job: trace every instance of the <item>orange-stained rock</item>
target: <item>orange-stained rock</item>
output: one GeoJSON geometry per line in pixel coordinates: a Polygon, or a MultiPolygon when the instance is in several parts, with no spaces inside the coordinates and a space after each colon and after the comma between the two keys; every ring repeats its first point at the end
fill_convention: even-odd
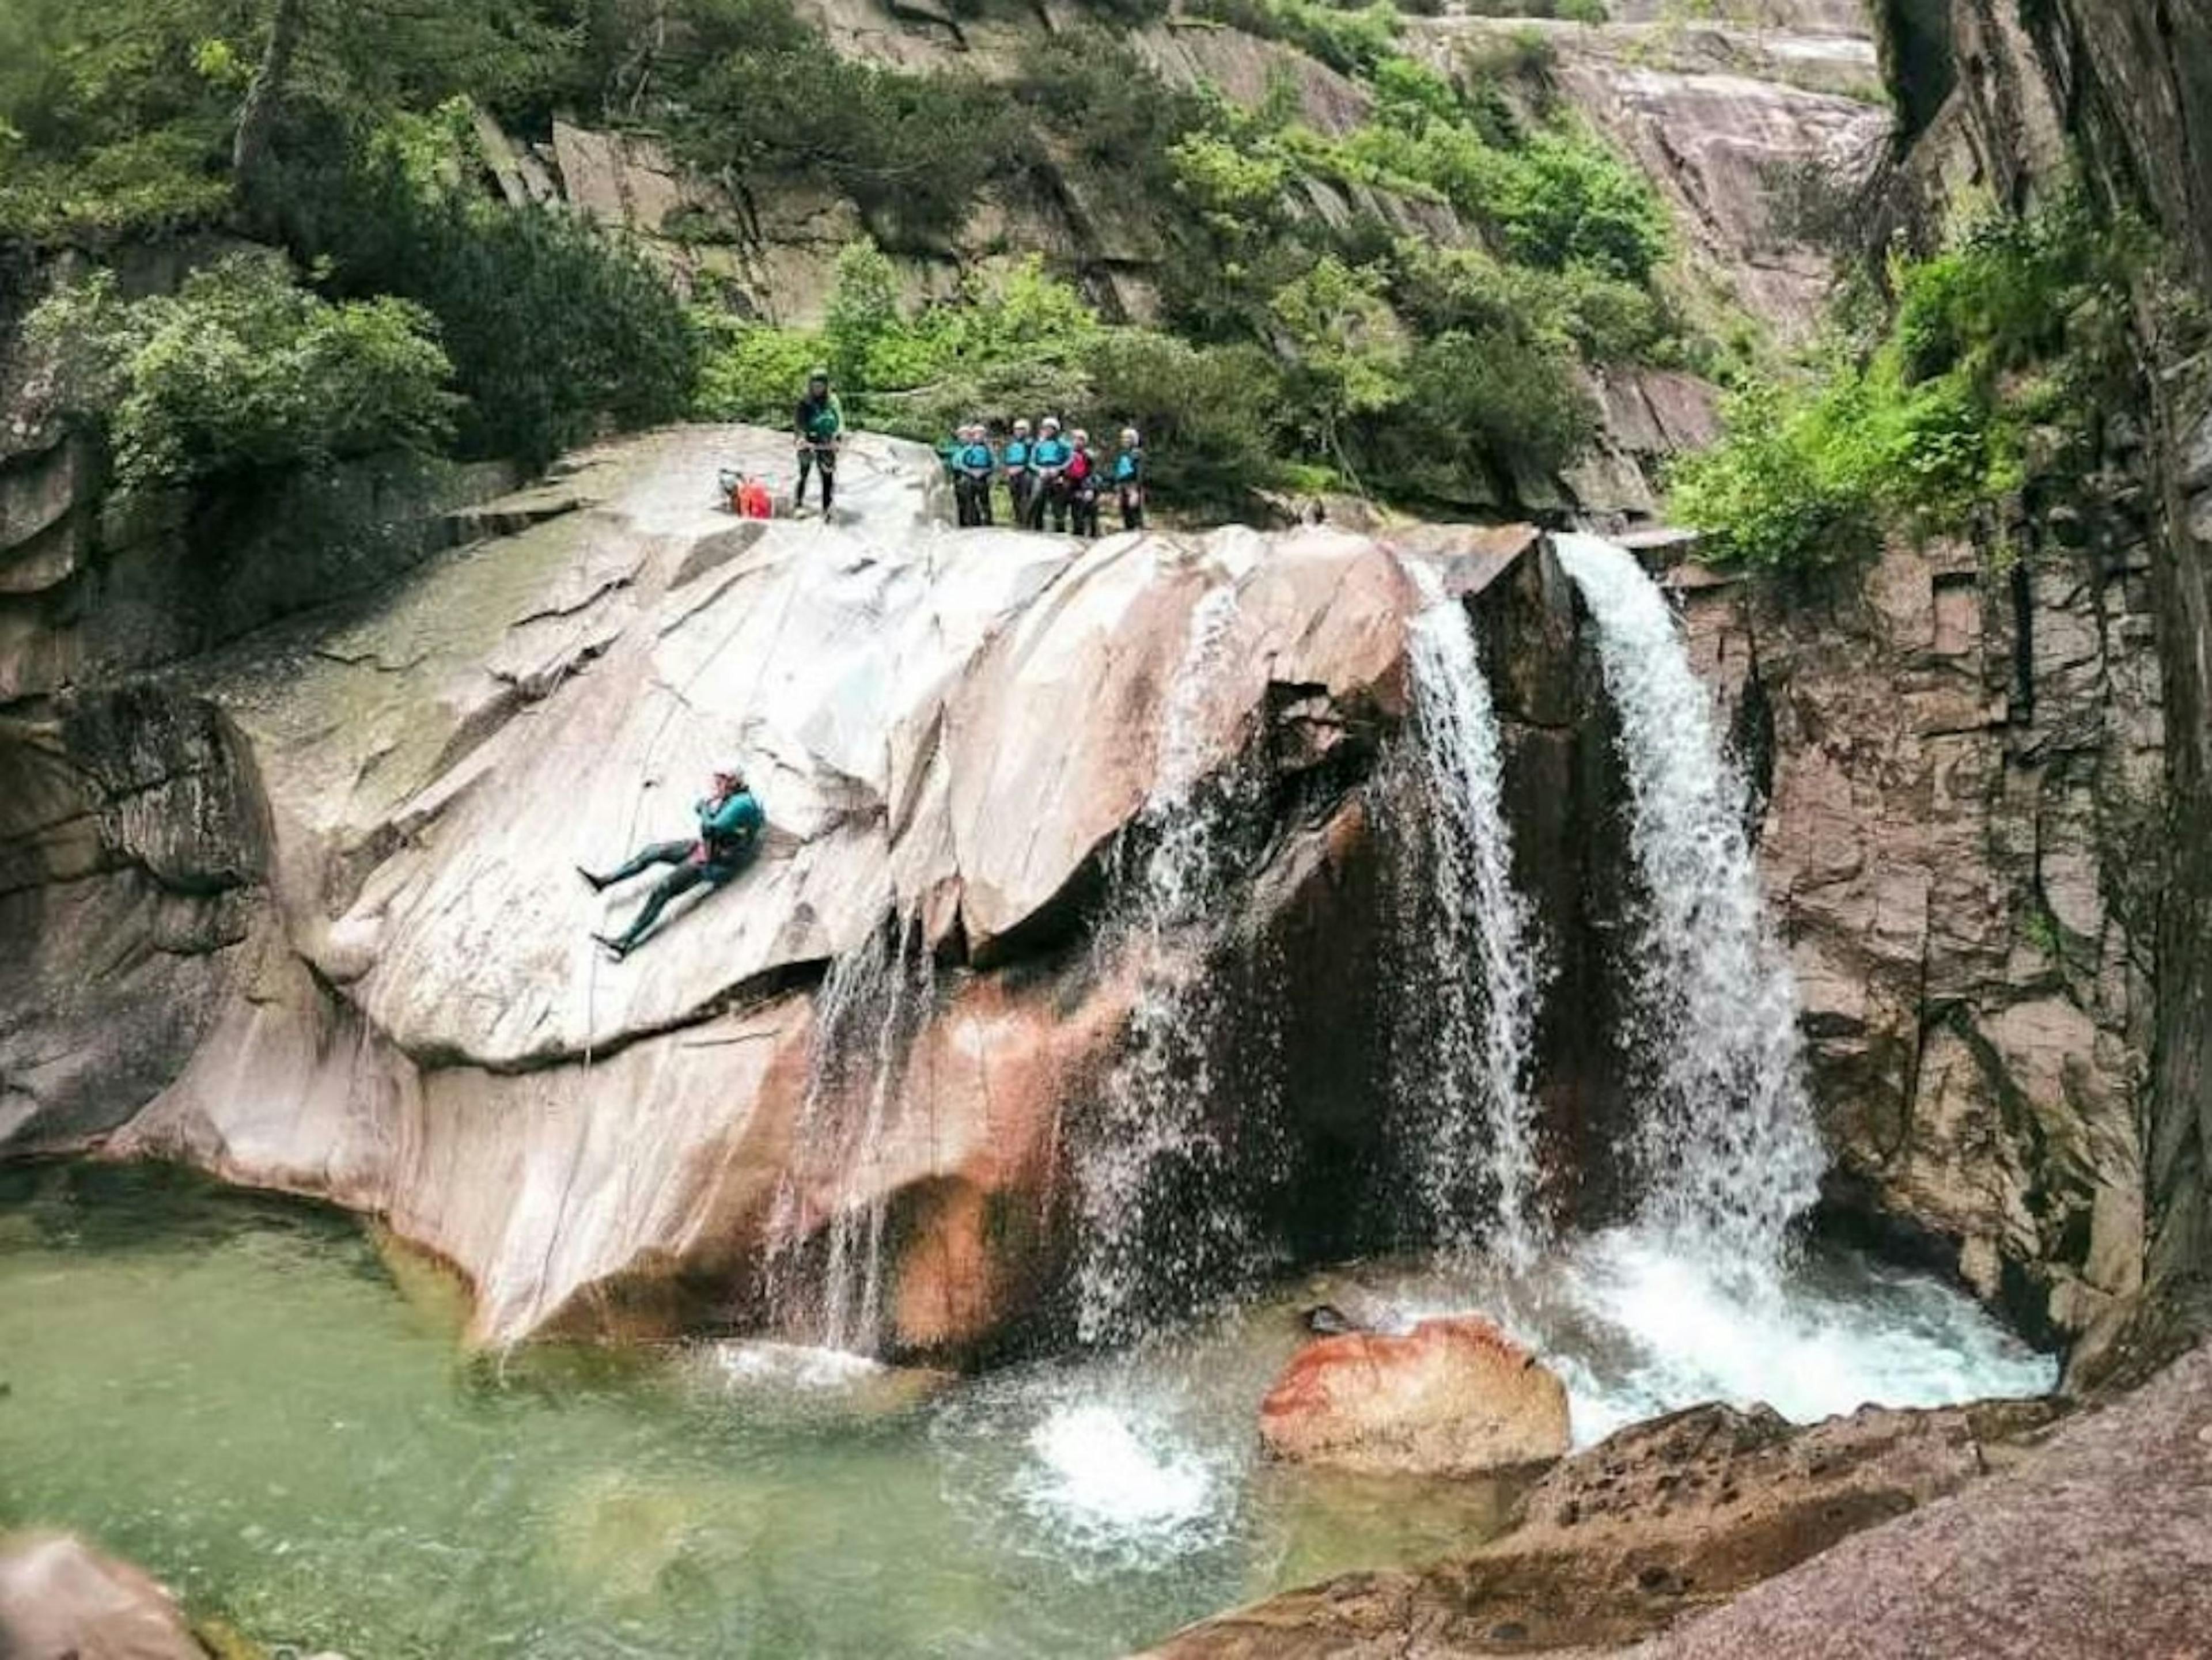
{"type": "Polygon", "coordinates": [[[1570,1438],[1567,1396],[1558,1377],[1486,1318],[1470,1316],[1424,1321],[1407,1335],[1355,1333],[1320,1340],[1297,1354],[1261,1407],[1260,1428],[1264,1445],[1274,1456],[1374,1474],[1461,1475],[1540,1462],[1565,1453],[1570,1438]]]}

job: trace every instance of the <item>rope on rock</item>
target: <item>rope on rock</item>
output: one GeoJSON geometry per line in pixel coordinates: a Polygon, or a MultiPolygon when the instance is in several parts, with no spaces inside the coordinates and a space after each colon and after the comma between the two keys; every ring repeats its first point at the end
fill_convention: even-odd
{"type": "MultiPolygon", "coordinates": [[[[675,692],[641,756],[631,815],[622,842],[624,848],[634,847],[642,818],[644,792],[650,787],[650,771],[653,756],[678,710],[688,707],[691,690],[733,642],[750,617],[741,607],[732,622],[675,692]]],[[[781,639],[800,583],[795,571],[787,581],[786,593],[775,625],[769,635],[769,649],[763,653],[744,707],[749,710],[757,707],[760,689],[773,653],[774,642],[781,639]]],[[[594,1062],[596,1045],[596,977],[601,953],[595,945],[587,970],[585,1043],[581,1061],[582,1070],[587,1074],[594,1062]]],[[[605,906],[611,901],[603,901],[602,922],[605,921],[605,906]]]]}

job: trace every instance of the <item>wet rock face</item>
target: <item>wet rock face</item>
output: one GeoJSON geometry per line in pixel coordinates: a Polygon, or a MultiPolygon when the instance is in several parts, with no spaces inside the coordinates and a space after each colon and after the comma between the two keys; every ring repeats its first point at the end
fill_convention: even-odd
{"type": "Polygon", "coordinates": [[[2143,1252],[2143,1164],[2137,1128],[2155,999],[2150,978],[2154,854],[2164,794],[2162,691],[2148,653],[2148,551],[2115,516],[2081,547],[2046,546],[2009,571],[1995,571],[1973,548],[1893,548],[1864,578],[1823,596],[1683,581],[1695,654],[1734,704],[1740,741],[1769,782],[1761,826],[1761,866],[1795,958],[1814,1097],[1835,1160],[1829,1195],[1840,1210],[1899,1227],[1898,1243],[1926,1245],[2033,1332],[2075,1337],[2140,1286],[2143,1252]]]}
{"type": "Polygon", "coordinates": [[[1569,1438],[1567,1396],[1558,1377],[1483,1317],[1424,1320],[1407,1335],[1352,1332],[1322,1338],[1299,1351],[1260,1407],[1261,1443],[1274,1457],[1370,1474],[1464,1475],[1540,1462],[1564,1452],[1569,1438]]]}
{"type": "MultiPolygon", "coordinates": [[[[2212,1310],[2212,611],[2204,581],[2212,516],[2212,374],[2185,331],[2143,313],[2141,398],[2111,420],[2100,467],[2086,479],[2041,479],[2003,514],[2021,564],[2000,575],[1969,549],[1893,550],[1862,585],[1792,612],[1708,592],[1690,605],[1717,678],[1738,688],[1775,772],[1765,827],[1771,885],[1788,918],[1845,1208],[1900,1218],[2019,1320],[2055,1336],[2080,1337],[2075,1377],[2146,1363],[2212,1310]]],[[[2100,190],[2156,219],[2200,290],[2212,283],[2204,205],[2212,170],[2212,23],[2199,0],[2014,7],[1991,0],[1913,0],[1887,16],[1893,81],[1918,55],[1890,211],[1924,240],[1975,191],[2020,205],[2078,167],[2100,190]]]]}
{"type": "Polygon", "coordinates": [[[218,711],[207,704],[127,688],[65,697],[40,717],[19,719],[0,739],[0,933],[12,943],[0,956],[0,1147],[76,1146],[112,1126],[118,1103],[142,1099],[167,1083],[210,1031],[232,986],[240,949],[264,909],[259,881],[264,852],[256,787],[218,711]]]}
{"type": "MultiPolygon", "coordinates": [[[[29,949],[9,960],[1,1152],[34,1152],[94,1140],[371,1212],[468,1276],[482,1341],[552,1329],[642,1334],[765,1320],[763,1260],[771,1240],[815,1257],[842,1220],[877,1211],[888,1343],[897,1353],[959,1359],[1037,1317],[1065,1258],[1066,1137],[1123,1043],[1136,983],[1103,915],[1107,866],[1160,786],[1165,715],[1200,599],[1234,593],[1214,670],[1185,715],[1173,767],[1244,780],[1219,972],[1267,1008],[1311,1011],[1283,1055],[1316,1054],[1282,1104],[1290,1158],[1344,1209],[1336,1149],[1376,1134],[1388,1011],[1344,989],[1379,983],[1379,828],[1367,785],[1405,710],[1404,629],[1415,592],[1393,551],[1341,532],[1065,539],[937,531],[933,457],[865,437],[848,453],[837,523],[738,523],[713,504],[716,467],[788,463],[774,434],[719,429],[664,434],[586,457],[543,488],[477,515],[499,538],[443,554],[386,588],[145,678],[59,700],[4,744],[8,914],[29,949]],[[627,962],[600,958],[587,935],[629,918],[647,883],[597,897],[574,871],[688,830],[708,774],[736,762],[766,802],[770,830],[739,880],[685,904],[627,962]],[[933,970],[918,1012],[841,1030],[852,1063],[818,1067],[823,974],[902,926],[933,970]]],[[[1327,1231],[1294,1194],[1280,1227],[1298,1250],[1322,1249],[1327,1231]]],[[[1510,559],[1463,583],[1478,603],[1517,581],[1510,559]]],[[[1551,672],[1516,659],[1505,668],[1537,687],[1551,672]]]]}
{"type": "Polygon", "coordinates": [[[140,1570],[99,1554],[77,1538],[61,1535],[21,1535],[0,1539],[0,1654],[10,1660],[204,1660],[204,1651],[190,1633],[170,1593],[140,1570]]]}

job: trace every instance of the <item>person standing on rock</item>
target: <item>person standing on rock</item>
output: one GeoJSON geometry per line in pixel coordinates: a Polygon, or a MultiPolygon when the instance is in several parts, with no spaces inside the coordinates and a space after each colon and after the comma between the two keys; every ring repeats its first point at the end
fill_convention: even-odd
{"type": "Polygon", "coordinates": [[[1038,439],[1030,453],[1035,477],[1028,526],[1042,530],[1048,509],[1056,532],[1066,531],[1069,500],[1066,472],[1073,452],[1060,435],[1060,422],[1054,417],[1046,417],[1040,424],[1038,439]]]}
{"type": "Polygon", "coordinates": [[[1079,538],[1096,538],[1099,533],[1098,508],[1101,478],[1099,457],[1091,446],[1088,432],[1078,428],[1071,436],[1065,483],[1071,513],[1073,533],[1079,538]]]}
{"type": "Polygon", "coordinates": [[[579,866],[579,873],[596,893],[660,864],[675,867],[651,891],[643,908],[622,935],[612,937],[595,933],[592,937],[619,961],[639,945],[672,900],[696,886],[720,887],[736,877],[744,866],[766,824],[763,810],[747,786],[742,772],[734,769],[713,775],[710,794],[695,804],[700,830],[696,838],[653,844],[640,850],[616,871],[603,876],[579,866]]]}
{"type": "Polygon", "coordinates": [[[803,510],[810,471],[818,467],[823,517],[829,518],[832,506],[836,465],[844,425],[841,403],[831,387],[828,368],[817,366],[810,373],[806,391],[796,406],[794,426],[798,459],[798,481],[794,501],[794,510],[803,510]]]}
{"type": "Polygon", "coordinates": [[[1013,421],[1011,437],[1004,447],[1001,459],[1009,491],[1012,522],[1018,526],[1027,526],[1035,477],[1032,468],[1032,427],[1025,417],[1013,421]]]}
{"type": "Polygon", "coordinates": [[[956,496],[959,524],[964,527],[988,527],[994,524],[993,492],[999,460],[988,440],[987,428],[979,422],[962,428],[962,442],[954,457],[956,496]]]}
{"type": "Polygon", "coordinates": [[[1142,530],[1145,521],[1145,459],[1139,435],[1133,428],[1123,429],[1120,435],[1120,446],[1113,465],[1113,476],[1124,531],[1142,530]]]}

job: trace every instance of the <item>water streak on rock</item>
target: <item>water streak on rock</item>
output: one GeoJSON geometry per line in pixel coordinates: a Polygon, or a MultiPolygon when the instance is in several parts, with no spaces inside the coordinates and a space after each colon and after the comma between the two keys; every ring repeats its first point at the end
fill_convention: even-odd
{"type": "MultiPolygon", "coordinates": [[[[1249,1254],[1249,1226],[1232,1192],[1243,1171],[1212,1117],[1218,989],[1207,979],[1208,957],[1224,919],[1217,892],[1226,836],[1236,818],[1235,790],[1206,790],[1203,710],[1237,612],[1237,589],[1228,583],[1212,588],[1194,609],[1184,652],[1167,700],[1156,783],[1137,824],[1142,855],[1115,873],[1102,960],[1136,958],[1141,977],[1125,1050],[1103,1087],[1097,1116],[1074,1154],[1079,1219],[1076,1280],[1078,1335],[1087,1344],[1141,1335],[1162,1317],[1231,1288],[1249,1254]]],[[[1240,1080],[1240,1111],[1256,1118],[1264,1111],[1248,1080],[1240,1080]]]]}
{"type": "Polygon", "coordinates": [[[1766,915],[1747,831],[1747,789],[1723,751],[1710,694],[1696,676],[1664,594],[1629,551],[1593,536],[1559,536],[1558,554],[1595,618],[1603,677],[1620,723],[1619,749],[1633,813],[1631,838],[1642,890],[1626,964],[1630,991],[1626,1036],[1636,1070],[1640,1117],[1632,1152],[1644,1221],[1717,1260],[1752,1268],[1782,1258],[1789,1221],[1813,1201],[1825,1158],[1801,1078],[1794,980],[1766,915]]]}
{"type": "Polygon", "coordinates": [[[872,1355],[882,1342],[884,1228],[890,1183],[884,1175],[909,1047],[934,997],[933,962],[916,918],[879,927],[865,946],[835,963],[818,994],[806,1096],[799,1115],[793,1159],[780,1183],[770,1223],[768,1282],[771,1316],[778,1329],[831,1349],[872,1355]],[[811,1173],[827,1171],[836,1186],[818,1256],[808,1250],[809,1219],[802,1187],[811,1173]]]}
{"type": "Polygon", "coordinates": [[[1401,949],[1408,974],[1405,1006],[1413,1025],[1395,1103],[1429,1238],[1462,1253],[1484,1244],[1510,1266],[1526,1268],[1543,1242],[1534,1202],[1539,1178],[1534,1104],[1528,1084],[1541,965],[1529,904],[1513,885],[1511,836],[1504,814],[1503,744],[1490,690],[1466,607],[1448,597],[1434,568],[1411,561],[1407,569],[1429,604],[1411,626],[1409,651],[1420,801],[1418,814],[1424,890],[1400,909],[1401,949]]]}

